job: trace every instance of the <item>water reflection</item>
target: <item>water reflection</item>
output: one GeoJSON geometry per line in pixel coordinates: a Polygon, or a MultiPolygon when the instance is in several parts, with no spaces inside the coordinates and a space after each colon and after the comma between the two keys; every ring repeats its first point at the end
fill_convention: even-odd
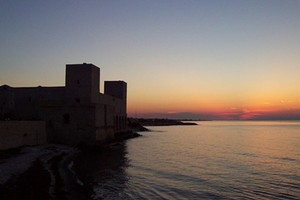
{"type": "Polygon", "coordinates": [[[126,156],[127,152],[126,145],[125,143],[119,143],[117,144],[108,146],[108,147],[96,150],[90,150],[81,152],[79,156],[75,159],[75,170],[78,175],[86,185],[88,189],[89,196],[93,199],[122,199],[125,193],[126,185],[128,181],[128,177],[126,173],[126,169],[128,166],[129,162],[126,156]]]}
{"type": "Polygon", "coordinates": [[[109,148],[97,153],[82,155],[80,160],[84,164],[79,171],[85,176],[84,182],[89,184],[92,189],[91,194],[94,199],[226,199],[298,199],[300,192],[300,123],[244,122],[201,122],[201,126],[187,127],[152,127],[153,131],[148,133],[143,136],[109,148]]]}

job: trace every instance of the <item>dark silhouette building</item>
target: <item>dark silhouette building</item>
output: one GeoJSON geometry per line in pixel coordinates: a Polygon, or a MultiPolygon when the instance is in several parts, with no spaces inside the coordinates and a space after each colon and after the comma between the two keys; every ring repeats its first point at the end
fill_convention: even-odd
{"type": "Polygon", "coordinates": [[[91,145],[104,142],[113,139],[115,134],[119,132],[125,132],[127,129],[126,98],[127,100],[127,84],[123,81],[105,81],[104,90],[104,94],[100,93],[100,70],[96,65],[83,63],[85,64],[66,64],[66,73],[65,86],[59,87],[11,87],[7,85],[0,86],[0,120],[25,121],[31,120],[46,121],[47,142],[52,142],[68,144],[77,144],[82,143],[91,145]]]}

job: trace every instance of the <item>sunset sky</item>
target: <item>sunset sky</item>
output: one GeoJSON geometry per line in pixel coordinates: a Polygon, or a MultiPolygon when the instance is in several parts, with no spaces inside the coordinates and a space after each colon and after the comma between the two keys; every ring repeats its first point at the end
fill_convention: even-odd
{"type": "Polygon", "coordinates": [[[64,85],[66,63],[93,63],[101,68],[101,92],[103,92],[103,80],[125,80],[128,85],[128,116],[145,117],[196,118],[211,119],[300,119],[300,0],[205,0],[109,0],[105,1],[97,0],[82,1],[78,0],[59,0],[53,1],[29,0],[25,1],[15,0],[0,0],[0,85],[7,84],[11,86],[57,86],[64,85]]]}

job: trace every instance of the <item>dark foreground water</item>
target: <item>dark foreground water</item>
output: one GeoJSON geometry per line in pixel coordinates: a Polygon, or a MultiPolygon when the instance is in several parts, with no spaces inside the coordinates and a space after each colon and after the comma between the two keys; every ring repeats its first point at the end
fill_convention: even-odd
{"type": "Polygon", "coordinates": [[[94,199],[300,199],[300,122],[199,122],[199,126],[150,127],[154,132],[143,133],[143,137],[130,140],[123,144],[114,146],[99,159],[99,166],[89,170],[90,176],[93,180],[92,186],[94,199]]]}

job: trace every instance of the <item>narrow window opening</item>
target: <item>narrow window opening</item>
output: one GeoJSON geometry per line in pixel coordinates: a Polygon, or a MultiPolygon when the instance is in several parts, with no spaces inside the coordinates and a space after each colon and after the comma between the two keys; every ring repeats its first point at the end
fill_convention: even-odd
{"type": "Polygon", "coordinates": [[[69,124],[70,122],[70,118],[69,114],[64,114],[63,117],[63,123],[65,124],[69,124]]]}
{"type": "Polygon", "coordinates": [[[49,127],[51,127],[52,129],[53,125],[53,121],[51,120],[49,120],[49,127]]]}
{"type": "Polygon", "coordinates": [[[104,125],[106,129],[107,127],[107,105],[105,105],[104,108],[104,125]]]}

